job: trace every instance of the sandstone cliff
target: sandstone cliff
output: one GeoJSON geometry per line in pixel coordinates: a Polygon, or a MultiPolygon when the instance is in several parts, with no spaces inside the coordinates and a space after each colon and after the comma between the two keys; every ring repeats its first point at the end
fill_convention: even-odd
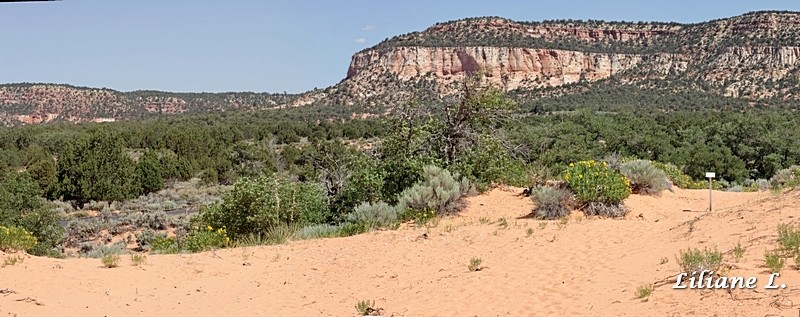
{"type": "MultiPolygon", "coordinates": [[[[473,74],[482,70],[490,82],[506,90],[521,88],[534,88],[556,86],[573,83],[583,80],[592,81],[605,78],[633,68],[645,60],[664,59],[666,64],[683,59],[663,54],[644,55],[628,54],[614,54],[546,49],[497,47],[398,47],[386,49],[365,51],[354,55],[346,79],[355,79],[360,75],[387,72],[406,82],[420,76],[433,76],[437,81],[448,82],[461,79],[466,75],[473,74]]],[[[678,68],[685,68],[685,63],[679,63],[678,68]]]]}
{"type": "Polygon", "coordinates": [[[613,77],[624,83],[633,83],[645,79],[660,79],[666,82],[696,82],[687,87],[739,98],[800,98],[796,91],[800,71],[800,59],[797,45],[800,41],[800,14],[789,12],[755,12],[736,17],[689,25],[673,23],[640,23],[589,21],[518,22],[500,18],[476,18],[438,24],[423,31],[400,35],[357,53],[353,56],[345,79],[330,91],[346,99],[378,105],[399,100],[388,95],[400,97],[414,95],[413,91],[430,91],[441,96],[453,92],[455,87],[452,83],[483,69],[487,81],[507,91],[556,87],[579,82],[591,82],[613,77]]]}

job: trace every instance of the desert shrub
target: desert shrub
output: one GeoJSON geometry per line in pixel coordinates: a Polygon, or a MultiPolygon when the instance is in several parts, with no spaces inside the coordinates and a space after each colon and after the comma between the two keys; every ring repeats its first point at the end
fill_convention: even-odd
{"type": "Polygon", "coordinates": [[[343,237],[351,236],[367,232],[371,229],[365,224],[363,223],[344,223],[340,225],[339,235],[343,237]]]}
{"type": "Polygon", "coordinates": [[[735,185],[730,187],[725,191],[730,192],[741,192],[745,191],[744,187],[740,185],[735,185]]]}
{"type": "Polygon", "coordinates": [[[147,259],[146,255],[142,254],[131,254],[130,259],[131,257],[131,265],[134,266],[139,266],[145,264],[146,264],[147,259]]]}
{"type": "Polygon", "coordinates": [[[692,272],[700,272],[704,270],[717,271],[720,267],[722,263],[722,253],[716,250],[711,250],[707,248],[701,250],[698,248],[690,248],[686,250],[681,250],[679,255],[676,259],[683,272],[691,275],[692,272]]]}
{"type": "Polygon", "coordinates": [[[382,228],[391,226],[397,222],[398,220],[397,208],[390,205],[384,202],[380,202],[374,203],[366,202],[354,208],[356,209],[347,216],[347,221],[354,223],[363,223],[367,225],[371,228],[382,228]]]}
{"type": "Polygon", "coordinates": [[[769,189],[769,185],[770,185],[769,181],[765,179],[757,179],[755,183],[757,186],[759,190],[765,190],[769,189]]]}
{"type": "Polygon", "coordinates": [[[342,186],[332,198],[331,203],[332,216],[333,220],[340,220],[350,212],[357,206],[363,202],[376,202],[381,201],[385,177],[385,173],[380,167],[377,160],[361,153],[355,153],[351,155],[352,162],[346,168],[350,171],[344,179],[342,186]]]}
{"type": "Polygon", "coordinates": [[[102,212],[105,211],[108,206],[107,202],[97,201],[91,200],[83,205],[82,210],[93,210],[98,212],[102,212]]]}
{"type": "Polygon", "coordinates": [[[127,252],[126,246],[124,242],[120,241],[111,245],[88,243],[82,244],[80,252],[86,257],[93,258],[102,258],[111,255],[117,255],[122,254],[127,252]]]}
{"type": "Polygon", "coordinates": [[[465,178],[460,178],[458,174],[453,175],[447,170],[434,166],[425,166],[423,169],[423,180],[402,192],[399,199],[398,206],[399,210],[403,211],[407,210],[418,211],[426,210],[435,212],[437,214],[446,214],[455,212],[459,210],[463,207],[462,198],[470,193],[473,189],[469,181],[465,178]]]}
{"type": "Polygon", "coordinates": [[[572,198],[570,193],[563,189],[544,186],[538,186],[531,191],[531,198],[536,206],[533,213],[536,218],[545,219],[558,219],[569,215],[570,211],[568,204],[568,201],[572,198]]]}
{"type": "Polygon", "coordinates": [[[67,243],[72,245],[73,244],[91,239],[92,238],[99,234],[103,227],[103,223],[97,219],[85,220],[87,221],[79,220],[73,221],[68,224],[66,229],[67,239],[67,243]]]}
{"type": "Polygon", "coordinates": [[[328,208],[326,198],[322,188],[318,184],[292,181],[278,177],[262,177],[257,179],[242,178],[236,182],[233,189],[225,194],[222,202],[207,207],[202,209],[197,219],[199,224],[216,228],[226,228],[230,237],[241,237],[251,234],[261,234],[278,225],[295,225],[300,226],[324,222],[328,215],[328,208]]]}
{"type": "Polygon", "coordinates": [[[794,256],[798,254],[800,250],[800,229],[797,228],[788,224],[778,224],[778,237],[777,239],[785,256],[789,257],[794,256]]]}
{"type": "Polygon", "coordinates": [[[225,229],[221,228],[214,229],[212,226],[206,226],[208,227],[196,229],[186,236],[181,246],[182,249],[191,252],[197,252],[208,251],[216,249],[223,248],[230,246],[230,240],[225,229]]]}
{"type": "Polygon", "coordinates": [[[606,217],[621,217],[627,215],[628,209],[621,203],[608,203],[592,202],[584,205],[582,210],[586,215],[606,217]]]}
{"type": "Polygon", "coordinates": [[[153,241],[158,238],[164,238],[167,236],[164,234],[159,234],[155,231],[149,228],[147,228],[135,234],[135,237],[139,248],[144,250],[148,249],[153,241]]]}
{"type": "Polygon", "coordinates": [[[167,221],[167,214],[163,211],[144,211],[140,212],[132,213],[128,215],[126,220],[130,222],[134,226],[138,228],[148,228],[158,230],[162,230],[166,229],[167,221]]]}
{"type": "Polygon", "coordinates": [[[795,187],[800,185],[800,166],[794,165],[786,169],[783,169],[779,171],[770,179],[770,183],[773,188],[788,188],[795,187]]]}
{"type": "Polygon", "coordinates": [[[219,183],[219,179],[217,170],[213,168],[209,168],[204,170],[201,174],[200,179],[202,184],[207,186],[217,184],[219,183]]]}
{"type": "Polygon", "coordinates": [[[304,227],[298,230],[294,235],[296,239],[302,240],[324,238],[338,237],[341,233],[341,227],[336,225],[324,224],[313,225],[304,227]]]}
{"type": "Polygon", "coordinates": [[[9,252],[16,252],[30,249],[36,246],[38,242],[36,238],[31,233],[24,229],[11,226],[10,227],[0,226],[0,251],[9,252]]]}
{"type": "Polygon", "coordinates": [[[582,161],[575,164],[571,163],[564,173],[563,179],[575,193],[577,201],[582,204],[595,203],[599,203],[616,204],[628,197],[631,192],[629,180],[619,173],[609,169],[605,164],[598,163],[594,161],[582,161]]]}
{"type": "Polygon", "coordinates": [[[670,163],[652,162],[652,165],[656,168],[662,170],[671,182],[678,187],[684,189],[689,189],[693,187],[695,182],[679,168],[673,164],[670,163]]]}
{"type": "Polygon", "coordinates": [[[472,272],[480,271],[483,267],[481,266],[482,260],[481,258],[473,257],[470,261],[468,268],[469,271],[472,272]]]}
{"type": "Polygon", "coordinates": [[[107,268],[113,268],[118,266],[120,260],[120,256],[117,254],[106,254],[108,255],[104,255],[101,259],[101,263],[107,268]]]}
{"type": "Polygon", "coordinates": [[[187,231],[191,229],[191,223],[190,216],[186,215],[180,215],[178,216],[172,216],[167,218],[167,225],[178,230],[183,230],[187,231]]]}
{"type": "Polygon", "coordinates": [[[150,249],[152,253],[168,254],[172,254],[179,253],[181,250],[180,246],[176,238],[172,237],[157,237],[152,241],[150,249]]]}
{"type": "Polygon", "coordinates": [[[624,162],[625,164],[625,159],[620,153],[616,152],[607,155],[603,158],[603,162],[606,163],[605,166],[613,170],[618,171],[619,172],[624,162]]]}
{"type": "Polygon", "coordinates": [[[766,251],[765,254],[765,263],[766,267],[770,269],[771,272],[776,273],[780,273],[784,266],[785,261],[778,252],[772,251],[766,251]]]}
{"type": "Polygon", "coordinates": [[[653,292],[655,288],[653,284],[645,284],[647,285],[639,286],[635,292],[636,298],[641,299],[645,302],[653,292]]]}
{"type": "Polygon", "coordinates": [[[295,226],[284,224],[278,224],[278,225],[271,227],[266,230],[263,235],[263,239],[266,244],[282,244],[294,239],[297,229],[295,226]]]}
{"type": "Polygon", "coordinates": [[[494,180],[500,183],[512,186],[521,187],[530,186],[531,179],[534,172],[532,168],[517,160],[505,159],[502,164],[498,164],[499,170],[494,180]]]}
{"type": "Polygon", "coordinates": [[[644,160],[634,160],[622,164],[619,169],[620,173],[626,177],[630,182],[632,192],[645,195],[658,194],[667,188],[668,179],[665,173],[651,164],[651,162],[644,160]]]}

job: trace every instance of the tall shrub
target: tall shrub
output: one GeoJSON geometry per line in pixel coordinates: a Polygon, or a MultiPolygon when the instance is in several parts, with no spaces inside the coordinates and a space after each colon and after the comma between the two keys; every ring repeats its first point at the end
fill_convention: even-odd
{"type": "Polygon", "coordinates": [[[447,170],[434,166],[424,166],[422,175],[423,180],[402,192],[399,199],[398,206],[401,210],[426,211],[432,211],[438,214],[446,214],[455,212],[461,209],[463,206],[461,199],[473,190],[469,181],[465,178],[461,178],[458,174],[453,175],[447,170]]]}
{"type": "Polygon", "coordinates": [[[646,160],[635,160],[624,163],[620,166],[620,171],[630,182],[631,188],[633,193],[648,195],[653,194],[658,194],[668,187],[668,179],[665,173],[646,160]]]}
{"type": "Polygon", "coordinates": [[[618,172],[612,170],[608,168],[606,163],[599,163],[592,160],[588,161],[581,161],[577,163],[570,163],[563,175],[563,179],[569,186],[575,194],[578,202],[583,208],[584,212],[590,215],[613,216],[621,216],[625,214],[625,209],[621,204],[623,200],[629,196],[631,192],[630,181],[618,172]]]}
{"type": "Polygon", "coordinates": [[[252,234],[262,234],[274,227],[280,225],[294,225],[301,226],[323,222],[328,217],[328,207],[324,191],[320,185],[313,183],[292,181],[284,178],[272,176],[267,176],[256,179],[242,178],[234,184],[234,188],[223,196],[223,201],[204,209],[199,216],[199,223],[216,228],[225,228],[230,237],[240,237],[252,234]]]}

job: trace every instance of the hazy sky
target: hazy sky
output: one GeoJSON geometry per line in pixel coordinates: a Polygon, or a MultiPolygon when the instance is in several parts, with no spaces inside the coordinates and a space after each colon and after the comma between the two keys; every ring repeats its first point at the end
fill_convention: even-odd
{"type": "Polygon", "coordinates": [[[193,92],[210,91],[300,92],[332,85],[344,78],[352,54],[394,35],[421,30],[437,22],[477,16],[500,16],[517,20],[534,21],[548,19],[601,19],[605,20],[698,22],[737,15],[755,10],[785,10],[800,11],[800,0],[776,1],[702,0],[682,1],[572,1],[568,0],[526,1],[344,0],[340,1],[202,0],[184,1],[172,0],[64,0],[56,2],[0,3],[0,83],[25,82],[65,83],[79,86],[104,87],[125,91],[144,89],[193,92]]]}

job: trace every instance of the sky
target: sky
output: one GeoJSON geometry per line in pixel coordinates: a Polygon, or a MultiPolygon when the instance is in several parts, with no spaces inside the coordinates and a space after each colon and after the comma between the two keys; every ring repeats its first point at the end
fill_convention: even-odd
{"type": "Polygon", "coordinates": [[[763,0],[757,1],[728,0],[656,1],[626,0],[603,1],[551,0],[508,1],[362,0],[300,0],[286,1],[264,0],[195,0],[191,1],[163,0],[64,0],[51,2],[0,3],[0,83],[33,82],[109,88],[122,91],[155,90],[182,92],[217,92],[238,91],[299,93],[336,84],[345,77],[352,54],[392,36],[425,29],[435,23],[475,16],[499,16],[521,21],[536,21],[554,19],[589,19],[623,21],[671,21],[692,23],[733,16],[760,10],[783,10],[800,11],[800,0],[763,0]]]}

